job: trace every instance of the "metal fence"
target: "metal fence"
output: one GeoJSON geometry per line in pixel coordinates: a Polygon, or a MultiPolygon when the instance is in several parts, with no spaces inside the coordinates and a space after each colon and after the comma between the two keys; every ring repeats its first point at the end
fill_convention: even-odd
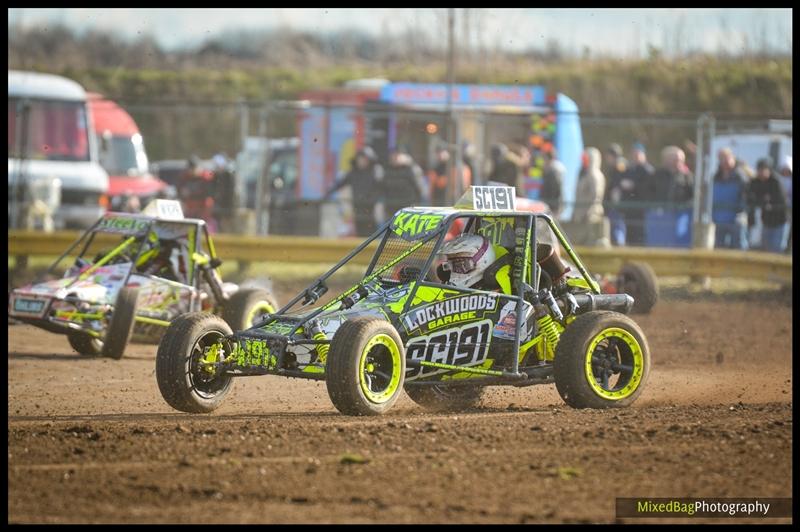
{"type": "MultiPolygon", "coordinates": [[[[151,163],[166,160],[187,160],[192,154],[206,160],[221,152],[236,162],[238,221],[226,229],[242,233],[344,236],[354,232],[352,199],[365,191],[341,191],[331,202],[325,195],[350,168],[355,151],[366,144],[374,148],[380,163],[386,168],[390,151],[398,146],[409,152],[428,180],[436,168],[439,149],[448,149],[446,203],[452,203],[461,193],[466,181],[459,179],[468,167],[472,184],[485,183],[491,169],[490,154],[492,145],[503,142],[523,163],[518,184],[520,194],[535,197],[541,189],[545,147],[555,145],[572,160],[584,147],[595,146],[604,154],[611,143],[619,143],[627,158],[632,143],[642,143],[654,168],[662,167],[661,152],[667,145],[681,148],[693,176],[691,196],[676,202],[647,196],[611,205],[607,197],[603,202],[610,243],[623,243],[618,237],[620,219],[624,219],[628,234],[633,234],[632,244],[687,247],[698,239],[692,234],[697,225],[711,223],[713,199],[712,177],[716,167],[715,138],[724,132],[769,132],[769,117],[740,118],[678,115],[578,115],[582,134],[577,151],[552,126],[566,114],[549,108],[516,108],[510,107],[446,109],[440,106],[379,104],[367,99],[335,98],[282,102],[164,102],[120,101],[140,126],[151,163]]],[[[562,219],[568,221],[575,209],[579,167],[572,161],[564,180],[562,219]]],[[[774,144],[769,145],[765,154],[773,155],[774,144]]],[[[601,169],[610,177],[606,160],[601,169]]],[[[391,215],[378,209],[378,217],[391,215]]],[[[431,202],[430,193],[422,202],[431,202]]]]}

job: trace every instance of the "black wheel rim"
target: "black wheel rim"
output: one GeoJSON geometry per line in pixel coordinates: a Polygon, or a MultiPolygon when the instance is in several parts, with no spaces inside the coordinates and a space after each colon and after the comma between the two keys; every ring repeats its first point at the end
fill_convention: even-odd
{"type": "Polygon", "coordinates": [[[596,346],[592,355],[592,370],[596,382],[604,391],[615,392],[625,388],[630,382],[634,372],[635,361],[634,354],[631,349],[622,339],[615,337],[610,337],[603,340],[596,346]]]}

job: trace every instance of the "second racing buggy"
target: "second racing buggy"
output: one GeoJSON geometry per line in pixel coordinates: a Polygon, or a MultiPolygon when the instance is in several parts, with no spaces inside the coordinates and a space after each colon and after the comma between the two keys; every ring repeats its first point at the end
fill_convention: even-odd
{"type": "Polygon", "coordinates": [[[223,282],[218,271],[220,263],[204,220],[184,218],[178,201],[156,200],[139,214],[109,212],[100,219],[57,259],[45,275],[51,279],[12,290],[9,299],[9,317],[53,332],[66,334],[72,348],[82,355],[121,358],[130,339],[156,343],[173,319],[188,312],[203,311],[220,314],[231,328],[245,329],[277,308],[269,293],[260,289],[240,289],[236,284],[223,282]],[[52,278],[69,260],[74,260],[61,278],[52,278]]]}
{"type": "Polygon", "coordinates": [[[650,370],[649,348],[641,328],[627,316],[634,300],[627,294],[603,294],[553,220],[547,215],[515,210],[512,187],[472,187],[454,208],[424,207],[402,209],[362,244],[282,308],[249,329],[233,331],[225,321],[205,313],[188,314],[175,320],[161,339],[156,358],[156,378],[163,397],[175,409],[186,412],[210,412],[219,406],[231,389],[234,378],[269,374],[325,381],[330,399],[341,414],[374,415],[388,411],[404,389],[413,401],[430,409],[463,409],[477,404],[486,385],[523,386],[554,383],[565,403],[577,408],[625,407],[641,394],[650,370]],[[346,265],[367,254],[376,246],[359,283],[325,302],[329,280],[346,265]],[[447,242],[447,232],[462,219],[460,235],[447,242]],[[559,245],[570,259],[562,260],[559,245]]]}

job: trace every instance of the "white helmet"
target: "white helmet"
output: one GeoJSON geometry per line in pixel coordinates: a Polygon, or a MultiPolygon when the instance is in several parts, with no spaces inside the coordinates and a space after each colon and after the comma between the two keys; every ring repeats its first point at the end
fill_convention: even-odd
{"type": "Polygon", "coordinates": [[[465,234],[445,244],[440,251],[440,255],[444,255],[447,260],[441,267],[445,272],[449,272],[450,276],[448,282],[454,286],[465,287],[471,287],[481,280],[484,272],[495,260],[495,253],[488,239],[480,235],[470,234],[465,234]]]}

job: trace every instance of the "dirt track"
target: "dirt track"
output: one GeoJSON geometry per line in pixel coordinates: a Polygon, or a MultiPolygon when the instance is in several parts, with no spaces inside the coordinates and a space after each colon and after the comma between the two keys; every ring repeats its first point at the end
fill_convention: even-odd
{"type": "Polygon", "coordinates": [[[481,409],[460,414],[428,415],[404,396],[387,416],[366,419],[341,417],[331,406],[323,383],[268,377],[240,379],[227,403],[212,415],[183,415],[171,410],[160,397],[154,375],[155,346],[134,345],[123,360],[83,359],[71,352],[65,338],[22,325],[8,326],[8,488],[9,522],[613,522],[615,496],[790,497],[792,456],[791,301],[753,301],[662,301],[650,316],[636,318],[648,336],[654,365],[646,391],[632,409],[612,411],[577,411],[565,406],[553,386],[516,389],[491,388],[481,409]]]}

